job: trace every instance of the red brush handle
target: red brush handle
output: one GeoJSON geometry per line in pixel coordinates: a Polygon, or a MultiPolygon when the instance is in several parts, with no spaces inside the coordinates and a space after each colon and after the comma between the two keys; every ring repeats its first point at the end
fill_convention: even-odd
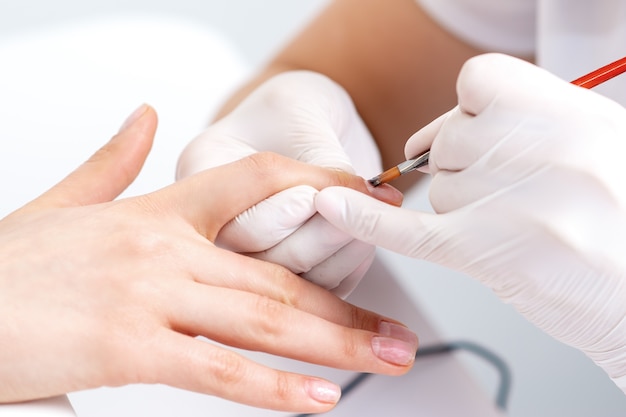
{"type": "Polygon", "coordinates": [[[590,89],[622,73],[626,72],[626,56],[614,62],[600,68],[573,81],[571,83],[584,88],[590,89]]]}

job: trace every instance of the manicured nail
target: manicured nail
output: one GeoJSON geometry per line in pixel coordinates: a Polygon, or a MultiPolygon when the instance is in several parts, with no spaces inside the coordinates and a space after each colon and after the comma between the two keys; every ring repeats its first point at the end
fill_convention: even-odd
{"type": "Polygon", "coordinates": [[[403,341],[414,347],[416,351],[418,344],[418,336],[405,326],[394,323],[387,321],[380,321],[378,332],[383,336],[389,337],[403,341]]]}
{"type": "Polygon", "coordinates": [[[381,359],[387,362],[397,365],[404,366],[413,363],[418,344],[418,340],[417,336],[405,327],[393,323],[382,321],[379,326],[379,332],[382,336],[376,336],[372,338],[371,345],[374,353],[381,359]]]}
{"type": "Polygon", "coordinates": [[[309,379],[306,384],[306,390],[310,397],[319,402],[329,404],[336,404],[339,400],[341,396],[341,389],[336,385],[327,381],[322,380],[318,379],[309,379]]]}
{"type": "Polygon", "coordinates": [[[135,122],[146,112],[148,108],[148,104],[143,104],[137,108],[124,122],[120,128],[118,133],[123,131],[128,128],[135,122]]]}
{"type": "Polygon", "coordinates": [[[404,196],[399,190],[392,186],[388,184],[382,184],[376,187],[372,186],[367,179],[365,183],[370,195],[379,200],[392,204],[397,205],[401,205],[404,196]]]}

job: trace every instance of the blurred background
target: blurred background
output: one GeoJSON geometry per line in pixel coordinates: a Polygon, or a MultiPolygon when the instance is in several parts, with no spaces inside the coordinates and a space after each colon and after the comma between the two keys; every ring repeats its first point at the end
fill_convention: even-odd
{"type": "MultiPolygon", "coordinates": [[[[8,52],[0,57],[0,80],[5,90],[14,94],[10,100],[0,97],[0,122],[5,124],[10,120],[17,125],[21,114],[37,115],[38,127],[30,121],[22,123],[19,134],[0,136],[3,152],[28,163],[11,164],[5,160],[0,168],[0,174],[12,180],[2,185],[4,203],[0,214],[5,214],[32,198],[66,174],[68,166],[75,166],[95,148],[94,142],[65,139],[59,132],[71,132],[70,138],[98,135],[98,139],[107,139],[131,110],[142,101],[153,103],[161,115],[160,141],[177,140],[176,144],[154,150],[170,163],[146,168],[164,184],[172,180],[177,153],[208,121],[209,115],[229,92],[320,10],[329,0],[230,0],[226,1],[194,0],[99,0],[95,1],[59,0],[52,2],[40,0],[0,0],[0,43],[8,52]],[[213,45],[218,49],[228,45],[228,51],[217,55],[211,50],[197,50],[197,68],[208,69],[206,85],[186,85],[183,74],[164,87],[175,100],[152,96],[153,83],[142,80],[131,91],[119,92],[114,81],[85,92],[78,85],[98,84],[99,80],[79,79],[86,72],[78,67],[75,74],[55,65],[61,50],[46,47],[45,39],[53,46],[56,39],[68,40],[64,29],[85,25],[93,27],[98,35],[82,41],[106,44],[106,32],[96,30],[100,22],[111,19],[127,23],[138,16],[165,19],[173,25],[201,33],[205,30],[223,41],[213,45]],[[48,110],[59,102],[41,97],[29,97],[20,92],[26,84],[34,91],[53,91],[56,96],[66,95],[83,101],[84,113],[80,121],[60,122],[58,106],[53,116],[48,110]],[[54,148],[72,147],[78,151],[65,159],[37,146],[38,141],[54,139],[54,148]],[[124,97],[118,100],[95,99],[107,94],[124,97]],[[27,53],[34,50],[51,52],[36,56],[27,53]],[[28,49],[34,37],[41,47],[28,49]],[[210,61],[211,56],[228,57],[219,62],[210,61]],[[20,141],[32,141],[32,145],[17,146],[20,141]],[[32,172],[45,171],[45,180],[32,172]],[[24,71],[33,71],[31,76],[24,78],[24,71]],[[57,133],[41,136],[43,130],[57,133]],[[110,109],[112,100],[120,105],[110,109]]],[[[626,415],[626,397],[581,353],[555,342],[522,319],[512,308],[499,302],[493,294],[469,278],[426,263],[408,259],[380,250],[380,257],[399,279],[402,287],[444,340],[470,340],[501,354],[513,371],[513,385],[508,415],[515,417],[568,415],[573,417],[626,415]]],[[[457,354],[481,387],[491,395],[498,383],[496,372],[481,361],[464,354],[457,354]]],[[[408,194],[405,205],[418,209],[430,210],[427,199],[427,183],[408,194]]],[[[91,51],[75,39],[76,50],[93,54],[92,67],[109,74],[116,71],[110,62],[98,61],[97,48],[91,51]]],[[[163,56],[134,69],[143,71],[151,65],[166,73],[190,67],[164,66],[171,58],[163,56]]],[[[70,397],[80,415],[90,397],[80,393],[70,397]]],[[[141,178],[130,192],[148,192],[155,182],[154,178],[142,184],[141,178]]],[[[132,58],[128,48],[119,54],[132,58]]],[[[136,29],[151,31],[149,24],[136,29]]],[[[163,51],[176,50],[177,45],[171,45],[163,51]]],[[[407,415],[419,414],[419,410],[407,411],[407,415]]],[[[93,410],[82,415],[99,415],[93,410]]]]}
{"type": "Polygon", "coordinates": [[[153,15],[179,18],[212,28],[223,33],[235,43],[250,64],[255,65],[259,64],[293,32],[326,4],[330,0],[265,0],[261,1],[247,0],[230,0],[226,1],[204,0],[94,0],[90,1],[64,0],[50,2],[42,0],[27,0],[16,2],[2,0],[0,8],[0,36],[13,35],[63,24],[78,22],[93,18],[119,17],[121,15],[153,15]]]}

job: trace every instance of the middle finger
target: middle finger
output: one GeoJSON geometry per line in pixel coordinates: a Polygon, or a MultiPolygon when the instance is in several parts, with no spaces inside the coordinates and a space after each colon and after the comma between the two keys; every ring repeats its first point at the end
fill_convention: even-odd
{"type": "Polygon", "coordinates": [[[170,323],[174,329],[190,334],[201,335],[230,346],[273,354],[307,362],[338,368],[396,375],[406,373],[412,364],[417,344],[417,337],[400,325],[386,321],[380,321],[378,332],[343,326],[277,301],[268,297],[243,291],[188,282],[175,288],[171,298],[175,303],[170,310],[170,323]]]}

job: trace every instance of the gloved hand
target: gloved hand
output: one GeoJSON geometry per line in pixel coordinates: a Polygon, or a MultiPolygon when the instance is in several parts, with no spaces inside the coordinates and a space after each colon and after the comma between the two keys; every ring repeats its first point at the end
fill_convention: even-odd
{"type": "Polygon", "coordinates": [[[430,200],[437,215],[392,207],[341,188],[326,188],[316,198],[316,208],[331,223],[361,239],[409,256],[434,262],[468,274],[488,286],[504,301],[511,304],[530,321],[558,340],[582,350],[606,372],[626,392],[626,181],[626,108],[593,92],[570,84],[532,65],[506,56],[491,54],[472,59],[464,66],[457,83],[459,105],[411,137],[405,148],[406,156],[411,157],[431,147],[430,170],[432,177],[430,200]]]}
{"type": "MultiPolygon", "coordinates": [[[[211,126],[187,146],[180,157],[176,177],[183,178],[202,170],[224,164],[261,151],[269,151],[315,165],[340,169],[366,177],[376,175],[381,169],[380,157],[373,139],[357,113],[349,96],[341,87],[323,75],[307,71],[294,71],[277,75],[259,87],[228,115],[211,126]]],[[[359,241],[333,227],[315,212],[314,200],[317,190],[307,186],[291,188],[273,196],[243,213],[221,231],[216,243],[223,247],[282,265],[311,281],[344,297],[352,291],[367,270],[374,256],[374,246],[359,241]]],[[[399,204],[402,196],[391,191],[391,201],[399,204]]]]}

